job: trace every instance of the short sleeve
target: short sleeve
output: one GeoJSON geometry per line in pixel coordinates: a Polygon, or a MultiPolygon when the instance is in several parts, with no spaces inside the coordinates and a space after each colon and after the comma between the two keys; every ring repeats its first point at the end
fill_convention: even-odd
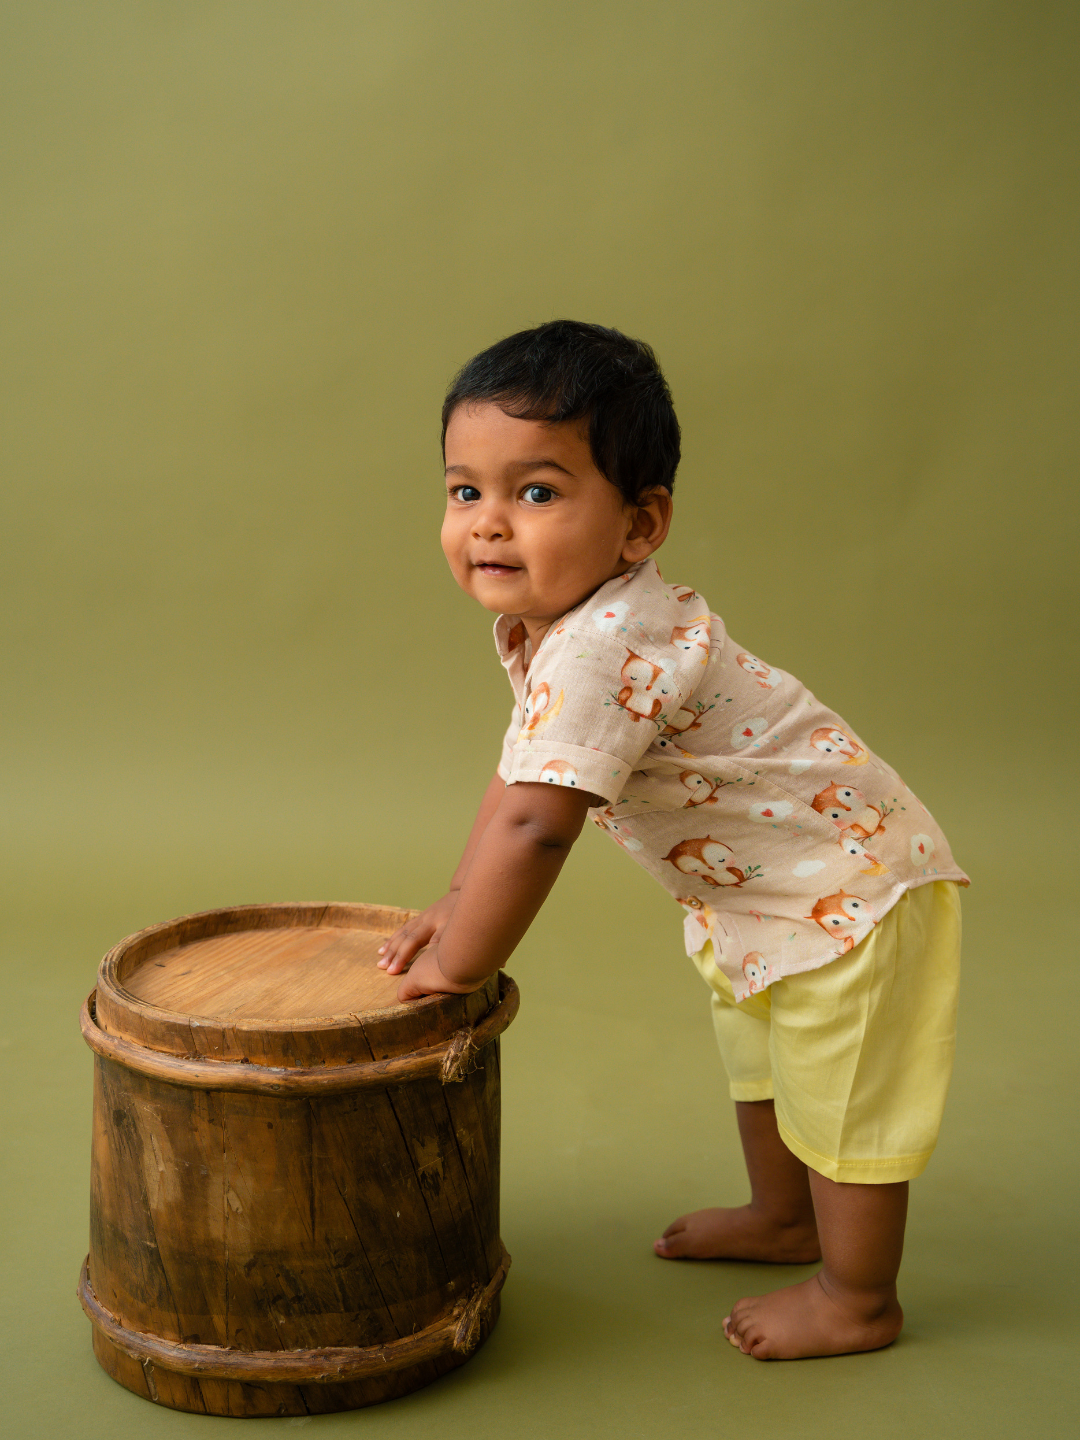
{"type": "Polygon", "coordinates": [[[641,759],[676,712],[694,685],[681,652],[636,638],[636,649],[610,635],[562,629],[546,639],[530,669],[520,732],[504,756],[506,783],[531,782],[559,784],[592,792],[613,805],[641,759]]]}

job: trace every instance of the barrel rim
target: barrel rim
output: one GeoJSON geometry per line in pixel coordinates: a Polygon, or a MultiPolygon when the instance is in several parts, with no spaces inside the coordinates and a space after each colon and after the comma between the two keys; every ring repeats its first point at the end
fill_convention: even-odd
{"type": "Polygon", "coordinates": [[[441,1042],[409,1052],[369,1061],[286,1067],[245,1060],[175,1055],[106,1031],[96,1020],[96,990],[85,1000],[79,1017],[82,1034],[89,1047],[103,1059],[157,1081],[195,1089],[292,1095],[324,1095],[373,1088],[387,1088],[417,1079],[438,1079],[444,1084],[461,1081],[475,1067],[477,1055],[506,1029],[518,1012],[520,997],[516,982],[502,971],[497,976],[497,1000],[475,1025],[463,1027],[441,1042]]]}
{"type": "Polygon", "coordinates": [[[219,935],[282,929],[359,929],[359,925],[325,923],[326,918],[371,918],[378,922],[366,928],[391,934],[401,924],[419,915],[420,911],[355,902],[255,902],[192,913],[161,922],[128,935],[111,948],[100,961],[97,988],[121,1001],[125,1009],[156,1021],[183,1026],[227,1026],[233,1032],[291,1033],[300,1030],[333,1030],[353,1027],[364,1017],[381,1020],[421,1008],[436,1009],[447,997],[435,994],[413,1002],[400,1002],[373,1010],[343,1011],[328,1015],[297,1015],[283,1018],[195,1016],[148,1003],[124,986],[124,974],[138,961],[187,944],[219,935]],[[289,914],[306,917],[294,924],[219,924],[223,920],[253,920],[261,917],[282,918],[289,914]]]}

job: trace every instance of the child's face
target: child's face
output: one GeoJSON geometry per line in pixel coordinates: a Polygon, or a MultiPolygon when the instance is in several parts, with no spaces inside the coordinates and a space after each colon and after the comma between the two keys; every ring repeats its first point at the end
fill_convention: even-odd
{"type": "Polygon", "coordinates": [[[584,428],[571,421],[555,425],[513,418],[493,403],[458,406],[445,433],[447,508],[442,530],[442,546],[458,585],[490,611],[520,616],[534,642],[554,622],[607,581],[649,555],[663,542],[670,522],[671,502],[668,492],[658,489],[637,506],[626,503],[618,489],[596,469],[584,428]]]}

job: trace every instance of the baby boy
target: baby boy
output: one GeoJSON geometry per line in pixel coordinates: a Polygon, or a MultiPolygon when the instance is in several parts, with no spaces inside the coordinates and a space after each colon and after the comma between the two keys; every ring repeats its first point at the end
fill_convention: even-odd
{"type": "Polygon", "coordinates": [[[749,1205],[701,1210],[674,1221],[654,1247],[663,1258],[822,1264],[810,1280],[734,1304],[723,1328],[732,1345],[761,1360],[874,1350],[893,1342],[903,1325],[897,1290],[910,1180],[922,1172],[935,1145],[952,1064],[960,935],[958,885],[967,884],[934,820],[896,773],[793,677],[740,647],[695,589],[666,583],[652,558],[668,533],[681,436],[667,385],[649,346],[599,326],[559,320],[509,337],[472,359],[453,381],[442,410],[447,502],[441,540],[455,580],[498,617],[494,637],[517,701],[497,772],[488,786],[449,892],[387,941],[379,964],[402,977],[400,999],[470,991],[505,964],[543,903],[588,815],[684,908],[685,947],[707,983],[750,1179],[749,1205]]]}

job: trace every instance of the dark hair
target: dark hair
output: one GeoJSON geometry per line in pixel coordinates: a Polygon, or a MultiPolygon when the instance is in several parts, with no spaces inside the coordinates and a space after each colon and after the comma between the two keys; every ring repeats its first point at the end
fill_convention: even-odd
{"type": "Polygon", "coordinates": [[[657,485],[671,491],[680,457],[680,431],[669,388],[650,346],[606,327],[567,320],[558,320],[507,337],[470,359],[450,384],[442,410],[442,439],[444,451],[447,426],[456,407],[467,402],[493,402],[514,418],[555,423],[587,419],[590,449],[597,469],[632,503],[657,485]]]}

